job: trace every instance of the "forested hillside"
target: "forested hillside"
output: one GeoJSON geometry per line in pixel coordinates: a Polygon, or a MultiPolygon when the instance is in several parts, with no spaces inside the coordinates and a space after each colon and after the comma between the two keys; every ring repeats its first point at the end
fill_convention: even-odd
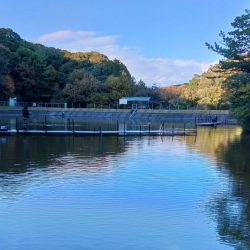
{"type": "Polygon", "coordinates": [[[224,109],[230,107],[228,95],[227,91],[227,87],[225,85],[225,80],[231,76],[236,73],[234,69],[224,69],[221,64],[217,64],[210,67],[207,71],[200,75],[195,75],[185,88],[181,92],[181,97],[188,102],[191,106],[194,105],[205,106],[211,108],[215,108],[224,109]]]}
{"type": "Polygon", "coordinates": [[[39,44],[34,44],[21,39],[20,36],[11,30],[2,28],[0,31],[0,100],[6,100],[12,96],[17,97],[19,101],[44,101],[48,102],[55,101],[63,101],[75,104],[80,103],[83,107],[90,103],[101,104],[115,103],[121,96],[138,95],[154,95],[154,91],[150,89],[142,82],[136,83],[123,63],[118,60],[109,60],[106,56],[96,52],[82,53],[73,53],[53,48],[49,48],[39,44]]]}
{"type": "Polygon", "coordinates": [[[208,48],[224,56],[225,60],[212,67],[201,75],[195,75],[189,83],[159,88],[157,86],[147,87],[143,81],[136,82],[124,64],[118,60],[111,60],[106,56],[96,52],[80,53],[74,53],[53,48],[49,48],[39,44],[34,44],[21,39],[19,35],[9,29],[0,29],[0,101],[5,100],[13,96],[17,97],[18,101],[35,102],[67,102],[73,105],[81,104],[81,108],[92,104],[99,105],[116,104],[121,96],[148,96],[156,103],[155,107],[180,108],[193,108],[232,109],[236,115],[250,131],[250,89],[249,85],[250,73],[250,11],[246,10],[244,14],[236,18],[232,24],[233,30],[227,34],[220,32],[222,40],[221,44],[207,44],[208,48]]]}

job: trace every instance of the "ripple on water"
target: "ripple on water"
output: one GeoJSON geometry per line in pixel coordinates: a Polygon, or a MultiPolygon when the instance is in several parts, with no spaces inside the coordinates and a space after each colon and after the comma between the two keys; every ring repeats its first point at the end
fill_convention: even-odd
{"type": "MultiPolygon", "coordinates": [[[[237,216],[244,213],[245,196],[234,198],[231,192],[232,184],[232,174],[223,161],[221,148],[226,138],[219,143],[212,136],[204,135],[206,139],[200,140],[198,135],[196,141],[192,138],[163,138],[157,137],[129,138],[125,139],[113,137],[100,138],[92,137],[87,140],[77,137],[49,137],[46,142],[43,137],[39,141],[39,151],[37,151],[38,141],[36,137],[24,138],[10,138],[0,148],[8,157],[0,155],[2,164],[0,176],[0,243],[1,249],[9,250],[52,249],[160,249],[199,249],[230,249],[244,241],[238,240],[230,241],[230,234],[226,230],[223,237],[221,229],[229,218],[239,225],[239,221],[237,216]],[[220,217],[222,205],[222,195],[226,196],[225,218],[220,217]],[[25,145],[25,149],[17,151],[15,145],[25,145]]],[[[244,189],[244,182],[240,187],[244,189]]]]}

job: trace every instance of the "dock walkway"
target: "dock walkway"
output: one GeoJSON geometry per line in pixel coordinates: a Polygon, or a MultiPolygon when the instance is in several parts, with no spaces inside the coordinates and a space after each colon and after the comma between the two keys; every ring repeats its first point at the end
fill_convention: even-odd
{"type": "Polygon", "coordinates": [[[67,130],[12,130],[0,131],[0,135],[10,135],[8,136],[15,135],[68,135],[87,136],[91,135],[102,136],[194,136],[198,133],[196,129],[182,129],[174,128],[176,129],[160,130],[113,130],[109,131],[95,130],[91,131],[91,130],[87,131],[67,130]]]}

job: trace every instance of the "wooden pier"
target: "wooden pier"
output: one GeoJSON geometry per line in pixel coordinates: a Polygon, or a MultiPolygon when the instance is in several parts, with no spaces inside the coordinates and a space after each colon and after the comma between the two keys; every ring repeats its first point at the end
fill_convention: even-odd
{"type": "Polygon", "coordinates": [[[91,131],[63,130],[12,130],[0,131],[0,135],[10,136],[15,135],[60,135],[91,136],[145,136],[194,136],[198,133],[196,129],[188,129],[170,128],[172,129],[162,130],[112,130],[108,131],[98,130],[91,131]]]}
{"type": "Polygon", "coordinates": [[[197,123],[196,126],[204,126],[215,127],[223,124],[220,122],[203,122],[201,123],[197,123]]]}
{"type": "Polygon", "coordinates": [[[66,135],[87,136],[91,135],[96,136],[193,136],[197,135],[197,125],[191,126],[184,123],[182,127],[180,124],[177,128],[174,123],[170,126],[168,128],[164,122],[159,124],[159,128],[155,129],[149,121],[147,124],[139,124],[134,128],[130,128],[128,129],[126,120],[122,121],[117,120],[114,123],[112,128],[105,129],[100,126],[89,129],[81,129],[80,124],[77,124],[75,120],[69,118],[63,123],[57,124],[48,122],[48,117],[45,115],[43,120],[34,123],[23,120],[15,116],[15,124],[11,127],[5,124],[0,126],[0,135],[38,135],[66,135]]]}

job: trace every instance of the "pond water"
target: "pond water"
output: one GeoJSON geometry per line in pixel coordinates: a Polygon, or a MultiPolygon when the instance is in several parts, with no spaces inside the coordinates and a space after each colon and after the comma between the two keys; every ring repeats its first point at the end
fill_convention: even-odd
{"type": "Polygon", "coordinates": [[[241,136],[241,129],[237,127],[222,127],[216,129],[206,128],[198,130],[197,137],[120,137],[26,136],[0,137],[0,249],[9,250],[50,250],[54,249],[67,250],[124,250],[137,249],[172,250],[201,249],[205,250],[242,249],[250,249],[250,137],[241,136]]]}

